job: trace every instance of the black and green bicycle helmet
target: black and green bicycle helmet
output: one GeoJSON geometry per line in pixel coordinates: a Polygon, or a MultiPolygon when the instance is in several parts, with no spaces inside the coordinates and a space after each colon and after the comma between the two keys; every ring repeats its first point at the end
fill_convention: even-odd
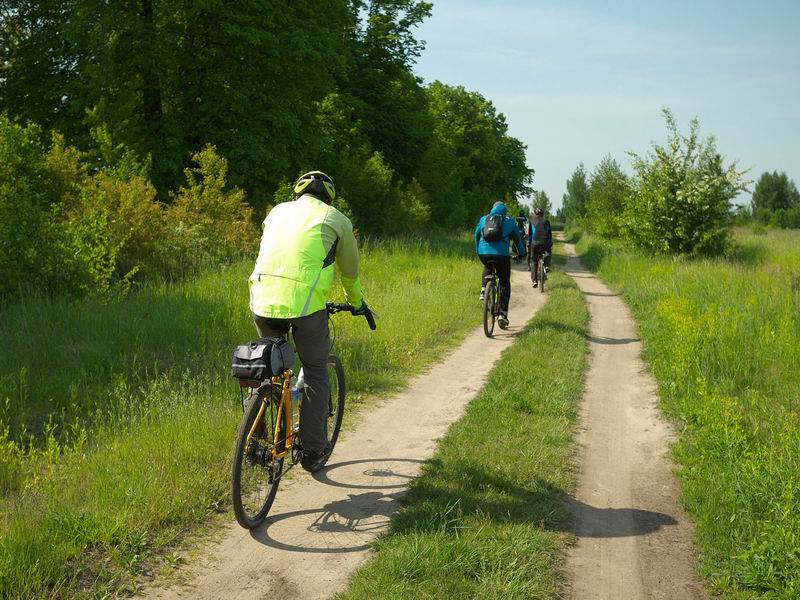
{"type": "Polygon", "coordinates": [[[301,176],[297,181],[294,187],[294,196],[297,198],[304,194],[309,194],[313,195],[325,203],[330,204],[334,201],[336,194],[335,188],[332,179],[325,174],[319,171],[311,171],[301,176]]]}

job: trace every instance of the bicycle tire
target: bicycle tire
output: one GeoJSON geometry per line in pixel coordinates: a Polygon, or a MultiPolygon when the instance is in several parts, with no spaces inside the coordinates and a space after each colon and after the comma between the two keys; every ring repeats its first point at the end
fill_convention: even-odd
{"type": "MultiPolygon", "coordinates": [[[[235,441],[231,474],[231,489],[234,513],[238,524],[247,529],[253,529],[263,523],[275,499],[283,466],[283,459],[270,460],[272,447],[274,440],[274,424],[277,418],[280,401],[280,389],[276,386],[268,386],[265,391],[254,390],[248,399],[235,441]],[[256,430],[249,448],[245,448],[250,430],[260,410],[264,393],[271,395],[262,418],[263,422],[256,430]]],[[[283,433],[279,427],[279,438],[283,433]]]]}
{"type": "Polygon", "coordinates": [[[339,358],[334,355],[330,355],[327,364],[329,379],[329,403],[326,427],[328,441],[332,453],[338,439],[344,415],[346,389],[344,369],[339,358]]]}
{"type": "Polygon", "coordinates": [[[545,283],[545,276],[544,259],[540,258],[538,262],[538,271],[539,285],[540,293],[544,293],[545,283]]]}
{"type": "Polygon", "coordinates": [[[486,337],[492,338],[496,318],[495,303],[495,284],[493,280],[490,280],[486,285],[484,297],[483,318],[484,332],[486,337]]]}

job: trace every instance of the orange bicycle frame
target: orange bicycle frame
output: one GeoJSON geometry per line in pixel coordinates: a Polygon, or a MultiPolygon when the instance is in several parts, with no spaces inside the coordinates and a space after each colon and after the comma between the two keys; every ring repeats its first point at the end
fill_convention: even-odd
{"type": "MultiPolygon", "coordinates": [[[[273,436],[274,443],[272,451],[273,459],[283,458],[292,450],[295,433],[293,429],[293,416],[291,406],[291,393],[290,386],[292,371],[288,370],[283,373],[283,379],[281,391],[281,398],[273,436]],[[277,443],[281,428],[281,419],[283,419],[283,429],[286,433],[284,450],[280,452],[277,451],[277,443]]],[[[257,427],[263,418],[269,400],[266,396],[262,399],[262,403],[257,416],[252,425],[248,434],[247,441],[248,445],[255,432],[257,427]]],[[[279,382],[279,377],[272,377],[272,383],[276,386],[279,382]]]]}

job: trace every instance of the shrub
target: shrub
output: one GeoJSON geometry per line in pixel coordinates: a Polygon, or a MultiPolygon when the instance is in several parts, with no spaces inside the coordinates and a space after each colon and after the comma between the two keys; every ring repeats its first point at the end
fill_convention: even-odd
{"type": "Polygon", "coordinates": [[[633,192],[626,208],[623,219],[629,236],[635,245],[651,253],[709,255],[723,253],[728,243],[729,210],[730,202],[737,193],[746,189],[743,179],[743,172],[737,171],[735,163],[725,168],[713,137],[699,140],[699,123],[696,118],[691,121],[688,137],[680,134],[672,112],[665,108],[663,112],[668,132],[667,146],[653,145],[652,151],[643,157],[631,153],[634,171],[633,192]]]}
{"type": "Polygon", "coordinates": [[[593,231],[605,237],[616,237],[620,235],[621,216],[626,205],[630,194],[630,186],[628,178],[619,165],[611,156],[606,156],[597,167],[591,176],[588,192],[585,223],[593,231]]]}
{"type": "Polygon", "coordinates": [[[87,154],[65,144],[63,136],[53,133],[49,146],[44,143],[42,131],[36,125],[21,126],[0,115],[0,296],[20,295],[25,289],[44,294],[61,293],[74,297],[91,297],[102,300],[126,294],[134,280],[178,276],[195,272],[199,266],[229,262],[255,246],[251,209],[244,202],[244,192],[226,189],[227,163],[211,146],[193,156],[197,166],[186,171],[187,185],[179,190],[172,206],[166,207],[157,201],[155,189],[147,176],[149,160],[139,160],[126,148],[114,145],[101,127],[95,132],[100,151],[87,154]]]}
{"type": "Polygon", "coordinates": [[[416,179],[412,179],[410,183],[400,192],[399,203],[404,214],[407,227],[411,230],[418,230],[430,223],[431,215],[430,197],[426,191],[416,179]]]}
{"type": "Polygon", "coordinates": [[[252,210],[245,202],[245,193],[239,189],[225,190],[228,167],[226,159],[218,154],[213,146],[208,146],[191,157],[197,166],[185,170],[187,185],[180,188],[165,216],[168,224],[168,231],[160,250],[173,276],[196,272],[199,267],[211,264],[227,263],[254,249],[256,241],[256,231],[252,221],[252,210]]]}

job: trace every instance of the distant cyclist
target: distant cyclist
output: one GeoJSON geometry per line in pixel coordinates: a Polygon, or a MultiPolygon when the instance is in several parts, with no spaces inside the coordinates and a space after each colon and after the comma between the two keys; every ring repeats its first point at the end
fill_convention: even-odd
{"type": "Polygon", "coordinates": [[[523,210],[521,210],[519,214],[515,219],[522,244],[523,251],[522,254],[516,253],[516,259],[521,260],[525,258],[527,254],[527,235],[528,219],[523,210]]]}
{"type": "Polygon", "coordinates": [[[534,215],[530,225],[530,230],[529,249],[532,267],[531,269],[532,287],[538,287],[537,270],[536,266],[541,255],[545,252],[545,270],[549,271],[553,245],[552,232],[551,226],[549,221],[544,215],[542,209],[538,207],[534,209],[534,215]]]}
{"type": "Polygon", "coordinates": [[[484,298],[486,276],[491,276],[491,268],[493,264],[498,277],[499,309],[498,323],[503,330],[509,326],[508,309],[511,293],[510,275],[511,271],[510,242],[514,242],[519,254],[525,253],[516,221],[507,216],[507,208],[503,202],[497,201],[493,206],[489,214],[482,217],[477,224],[474,233],[477,254],[484,266],[481,287],[480,299],[484,298]]]}

